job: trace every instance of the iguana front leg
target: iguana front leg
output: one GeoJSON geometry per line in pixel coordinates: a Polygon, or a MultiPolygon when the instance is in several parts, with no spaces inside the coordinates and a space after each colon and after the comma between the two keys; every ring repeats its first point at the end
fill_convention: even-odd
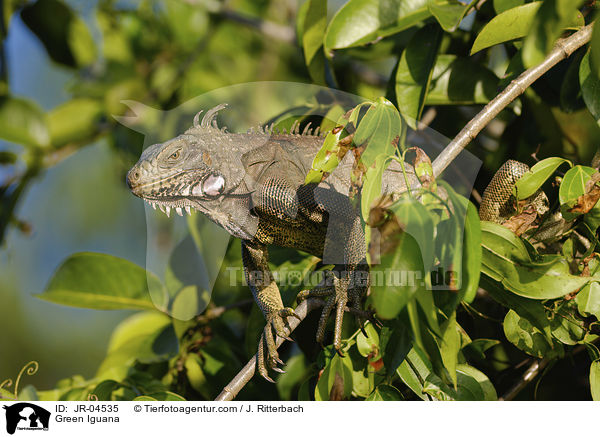
{"type": "Polygon", "coordinates": [[[288,339],[289,327],[286,318],[291,316],[299,319],[292,308],[285,308],[277,285],[269,268],[267,247],[263,244],[242,241],[242,259],[247,282],[253,294],[255,301],[263,313],[267,323],[261,336],[258,348],[258,370],[261,375],[270,382],[274,382],[268,375],[267,367],[279,372],[283,372],[276,364],[284,364],[279,358],[275,341],[275,335],[288,339]]]}

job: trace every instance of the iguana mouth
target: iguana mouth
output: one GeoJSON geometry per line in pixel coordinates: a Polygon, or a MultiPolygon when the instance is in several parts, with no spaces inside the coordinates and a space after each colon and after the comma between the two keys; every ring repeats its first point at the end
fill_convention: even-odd
{"type": "Polygon", "coordinates": [[[174,209],[179,216],[183,216],[183,210],[189,215],[191,215],[191,209],[197,210],[196,206],[190,201],[186,198],[180,197],[181,198],[165,200],[163,199],[146,198],[142,198],[156,210],[157,207],[169,217],[170,215],[171,209],[174,209]]]}
{"type": "Polygon", "coordinates": [[[127,182],[133,194],[143,199],[156,210],[158,208],[168,216],[173,208],[178,215],[182,216],[184,211],[191,216],[191,209],[201,210],[200,203],[217,199],[222,193],[225,186],[225,182],[222,176],[213,172],[209,173],[185,170],[158,179],[148,180],[152,177],[148,173],[149,169],[136,166],[127,174],[127,182]]]}

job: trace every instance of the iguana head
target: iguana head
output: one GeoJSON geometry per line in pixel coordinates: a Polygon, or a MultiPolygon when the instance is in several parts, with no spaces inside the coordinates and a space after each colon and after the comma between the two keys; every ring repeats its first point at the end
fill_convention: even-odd
{"type": "Polygon", "coordinates": [[[157,206],[168,215],[173,208],[180,216],[184,211],[190,214],[192,208],[200,211],[234,235],[244,238],[249,238],[253,229],[244,230],[248,217],[238,217],[244,208],[239,205],[249,194],[247,189],[241,185],[245,172],[239,157],[243,151],[243,145],[234,139],[235,134],[229,134],[223,129],[218,128],[215,119],[217,112],[227,105],[219,105],[206,113],[199,123],[199,112],[194,119],[193,126],[184,133],[168,141],[150,146],[142,154],[139,160],[127,174],[127,183],[133,194],[147,201],[156,209],[157,206]]]}

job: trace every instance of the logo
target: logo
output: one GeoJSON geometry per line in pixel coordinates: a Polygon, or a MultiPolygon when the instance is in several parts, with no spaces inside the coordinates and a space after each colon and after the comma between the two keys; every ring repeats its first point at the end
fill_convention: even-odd
{"type": "Polygon", "coordinates": [[[15,430],[42,430],[47,431],[49,426],[50,417],[51,413],[42,407],[29,403],[22,402],[7,406],[2,406],[6,411],[6,427],[8,434],[14,434],[15,430]]]}

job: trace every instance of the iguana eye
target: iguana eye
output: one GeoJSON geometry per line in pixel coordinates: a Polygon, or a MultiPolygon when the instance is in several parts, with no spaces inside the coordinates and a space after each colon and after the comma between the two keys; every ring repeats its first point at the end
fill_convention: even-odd
{"type": "Polygon", "coordinates": [[[178,160],[181,154],[181,149],[176,149],[170,156],[169,154],[168,160],[173,161],[178,160]]]}

